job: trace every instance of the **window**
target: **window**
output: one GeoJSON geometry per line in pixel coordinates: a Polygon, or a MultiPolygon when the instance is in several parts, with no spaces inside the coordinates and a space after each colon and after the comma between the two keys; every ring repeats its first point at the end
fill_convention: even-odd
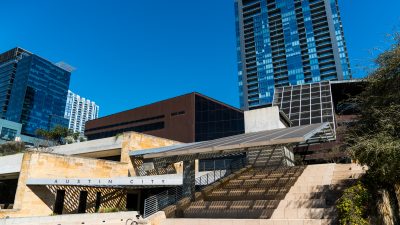
{"type": "Polygon", "coordinates": [[[184,115],[185,113],[185,111],[178,111],[180,112],[175,112],[171,113],[171,117],[172,116],[184,115]]]}
{"type": "Polygon", "coordinates": [[[0,138],[8,140],[14,140],[16,136],[17,132],[17,130],[11,129],[6,127],[2,127],[1,134],[0,133],[0,138]]]}

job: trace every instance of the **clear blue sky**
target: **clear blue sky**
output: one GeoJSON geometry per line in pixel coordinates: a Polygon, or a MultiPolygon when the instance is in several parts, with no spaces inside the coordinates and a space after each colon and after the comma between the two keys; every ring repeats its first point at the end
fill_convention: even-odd
{"type": "MultiPolygon", "coordinates": [[[[78,69],[72,75],[70,89],[77,93],[94,101],[100,105],[100,116],[106,115],[193,91],[197,91],[238,107],[238,97],[233,0],[205,0],[201,1],[183,0],[107,0],[21,0],[17,1],[1,1],[0,6],[1,24],[0,53],[18,45],[53,62],[65,61],[78,69]]],[[[383,0],[378,2],[371,0],[340,0],[341,13],[351,64],[357,78],[365,74],[359,69],[370,63],[371,58],[370,50],[386,48],[385,34],[393,32],[400,23],[400,0],[383,0]]]]}

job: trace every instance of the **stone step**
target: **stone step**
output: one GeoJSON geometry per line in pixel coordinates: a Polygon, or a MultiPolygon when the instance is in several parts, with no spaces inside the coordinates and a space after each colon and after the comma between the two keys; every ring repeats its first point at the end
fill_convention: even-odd
{"type": "Polygon", "coordinates": [[[339,184],[334,184],[318,185],[320,184],[314,185],[310,185],[304,184],[306,185],[298,185],[294,186],[290,189],[290,193],[306,193],[317,192],[336,191],[342,191],[347,188],[347,185],[339,184]]]}
{"type": "Polygon", "coordinates": [[[341,191],[332,191],[328,192],[319,192],[301,193],[290,193],[292,192],[287,193],[284,199],[285,200],[290,200],[309,199],[327,199],[330,203],[333,199],[334,200],[341,196],[341,191]]]}
{"type": "Polygon", "coordinates": [[[357,179],[332,179],[331,184],[339,184],[347,186],[350,186],[356,182],[357,182],[357,179]]]}
{"type": "Polygon", "coordinates": [[[328,225],[335,224],[335,221],[331,219],[219,219],[211,218],[213,219],[202,218],[198,218],[194,219],[190,218],[173,218],[169,219],[161,220],[160,225],[328,225]]]}
{"type": "Polygon", "coordinates": [[[205,200],[210,201],[228,201],[249,200],[281,200],[285,198],[286,193],[284,192],[276,193],[278,192],[263,192],[259,191],[261,192],[253,192],[243,193],[239,192],[227,194],[220,193],[216,194],[212,193],[204,197],[205,200]]]}
{"type": "Polygon", "coordinates": [[[184,211],[184,217],[187,218],[225,218],[246,219],[257,218],[262,219],[266,219],[271,218],[272,215],[274,211],[273,209],[248,209],[244,208],[230,209],[203,209],[200,211],[196,209],[190,207],[185,210],[184,211]]]}
{"type": "Polygon", "coordinates": [[[332,206],[330,205],[328,205],[326,199],[320,198],[322,199],[308,199],[288,200],[281,200],[279,204],[279,208],[322,208],[328,208],[332,206]]]}
{"type": "Polygon", "coordinates": [[[276,209],[271,217],[273,219],[333,219],[337,217],[337,213],[335,207],[330,207],[332,208],[302,208],[294,209],[292,208],[276,209]]]}
{"type": "Polygon", "coordinates": [[[365,174],[363,173],[342,173],[338,174],[333,174],[332,179],[357,179],[361,177],[361,176],[365,174]]]}
{"type": "Polygon", "coordinates": [[[296,178],[267,179],[263,178],[255,179],[257,178],[254,178],[250,179],[244,179],[232,180],[227,183],[224,187],[225,188],[230,188],[228,189],[237,188],[262,188],[266,189],[275,187],[290,186],[294,185],[296,181],[296,178]]]}
{"type": "Polygon", "coordinates": [[[275,194],[285,192],[285,193],[289,191],[291,187],[289,186],[276,186],[278,187],[262,188],[245,188],[243,187],[234,189],[224,188],[225,187],[214,190],[210,193],[214,195],[216,196],[225,195],[246,195],[271,194],[275,194]]]}
{"type": "Polygon", "coordinates": [[[199,201],[191,203],[189,207],[193,209],[197,208],[198,209],[200,210],[205,209],[235,209],[239,208],[258,209],[272,209],[277,208],[280,202],[279,200],[244,200],[240,201],[199,201]]]}

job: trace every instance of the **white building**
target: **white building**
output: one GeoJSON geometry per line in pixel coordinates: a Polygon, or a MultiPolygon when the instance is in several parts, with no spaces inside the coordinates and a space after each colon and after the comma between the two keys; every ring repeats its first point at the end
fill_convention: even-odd
{"type": "Polygon", "coordinates": [[[69,129],[82,134],[83,135],[85,128],[85,123],[90,120],[98,118],[99,106],[94,103],[96,102],[91,101],[76,94],[69,90],[68,93],[65,112],[65,118],[69,119],[69,129]]]}

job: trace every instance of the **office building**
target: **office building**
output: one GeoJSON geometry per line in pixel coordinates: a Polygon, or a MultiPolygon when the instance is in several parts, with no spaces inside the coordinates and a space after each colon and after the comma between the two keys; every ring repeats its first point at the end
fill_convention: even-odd
{"type": "Polygon", "coordinates": [[[98,118],[99,106],[92,101],[88,99],[82,97],[76,94],[69,90],[68,93],[65,112],[65,118],[69,119],[69,124],[68,128],[74,132],[77,132],[83,134],[85,129],[85,125],[87,121],[92,120],[98,118]]]}
{"type": "Polygon", "coordinates": [[[11,97],[11,93],[13,85],[15,78],[18,62],[23,58],[32,55],[31,53],[27,51],[20,48],[15,48],[1,54],[0,55],[0,77],[1,81],[0,86],[1,84],[0,91],[0,117],[4,119],[6,116],[10,99],[11,97]]]}
{"type": "Polygon", "coordinates": [[[114,136],[127,131],[135,131],[169,139],[187,143],[192,142],[209,140],[239,134],[244,132],[244,116],[242,111],[238,109],[198,93],[190,93],[137,108],[86,122],[85,135],[90,140],[114,136]]]}
{"type": "Polygon", "coordinates": [[[351,79],[351,74],[349,62],[337,0],[235,0],[237,42],[238,76],[240,95],[240,104],[242,109],[250,109],[272,104],[275,87],[305,84],[329,80],[342,80],[351,79]]]}
{"type": "Polygon", "coordinates": [[[0,55],[0,102],[1,108],[0,112],[1,118],[22,124],[22,128],[21,133],[26,135],[35,136],[35,131],[40,128],[48,130],[57,125],[68,127],[68,120],[64,118],[65,107],[71,72],[67,69],[53,63],[43,58],[17,47],[6,52],[0,55]]]}
{"type": "Polygon", "coordinates": [[[0,144],[3,144],[8,142],[17,141],[24,142],[25,146],[28,147],[46,146],[50,144],[52,144],[43,139],[38,138],[25,135],[21,134],[22,124],[10,121],[4,119],[0,119],[0,144]]]}

